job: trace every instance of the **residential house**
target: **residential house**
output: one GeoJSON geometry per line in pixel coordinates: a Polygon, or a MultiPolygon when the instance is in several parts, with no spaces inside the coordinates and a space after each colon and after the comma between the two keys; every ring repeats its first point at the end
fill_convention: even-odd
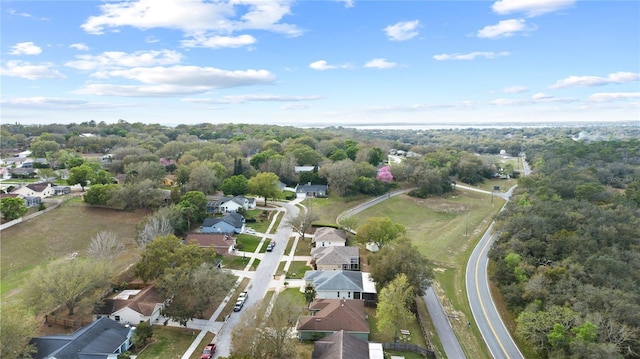
{"type": "Polygon", "coordinates": [[[302,172],[309,172],[314,170],[315,166],[296,166],[294,167],[294,171],[297,175],[298,174],[302,172]]]}
{"type": "Polygon", "coordinates": [[[354,246],[328,246],[324,247],[320,247],[311,248],[311,254],[314,264],[316,270],[323,270],[327,271],[336,270],[341,270],[360,271],[359,248],[354,246]]]}
{"type": "Polygon", "coordinates": [[[384,359],[381,343],[368,343],[342,330],[315,341],[311,359],[384,359]],[[371,351],[371,344],[379,344],[380,349],[378,353],[371,351]]]}
{"type": "Polygon", "coordinates": [[[37,174],[36,170],[32,168],[11,168],[10,170],[11,178],[35,178],[37,174]]]}
{"type": "Polygon", "coordinates": [[[14,189],[12,192],[20,195],[24,197],[36,197],[45,198],[53,196],[55,192],[54,191],[52,183],[46,182],[42,182],[40,183],[33,183],[14,189]]]}
{"type": "Polygon", "coordinates": [[[135,325],[141,322],[146,322],[150,324],[156,324],[164,307],[164,300],[161,294],[154,286],[149,286],[141,290],[124,290],[120,292],[114,297],[105,299],[103,306],[93,315],[97,319],[103,317],[107,317],[119,323],[135,325]]]}
{"type": "Polygon", "coordinates": [[[205,218],[201,227],[202,233],[241,233],[244,231],[245,221],[245,217],[238,213],[233,212],[225,214],[222,218],[205,218]]]}
{"type": "Polygon", "coordinates": [[[235,250],[236,238],[226,234],[206,233],[188,233],[184,241],[189,244],[194,243],[203,248],[215,248],[216,252],[221,255],[229,254],[235,250]]]}
{"type": "Polygon", "coordinates": [[[250,210],[256,208],[256,203],[255,198],[248,198],[241,195],[239,195],[232,198],[226,197],[220,198],[219,203],[217,207],[219,213],[227,213],[238,212],[240,209],[245,210],[250,210]]]}
{"type": "Polygon", "coordinates": [[[319,299],[309,304],[309,310],[311,315],[300,317],[297,325],[298,338],[302,340],[313,340],[325,337],[339,331],[343,331],[350,334],[366,343],[370,332],[369,325],[365,312],[364,302],[359,300],[333,299],[319,299]]]}
{"type": "Polygon", "coordinates": [[[127,327],[107,317],[103,317],[99,319],[71,334],[65,334],[51,335],[33,338],[30,342],[35,345],[37,350],[32,358],[41,359],[117,359],[119,354],[128,350],[132,345],[131,339],[135,328],[131,327],[127,327]]]}
{"type": "Polygon", "coordinates": [[[25,196],[15,193],[1,193],[0,195],[0,199],[8,197],[20,198],[25,202],[25,206],[29,208],[38,206],[40,205],[42,201],[40,197],[35,197],[25,196]]]}
{"type": "Polygon", "coordinates": [[[312,239],[312,243],[315,247],[338,246],[346,246],[346,232],[335,228],[327,227],[319,227],[315,232],[312,239]]]}
{"type": "Polygon", "coordinates": [[[371,303],[375,303],[377,299],[377,293],[374,282],[370,279],[370,273],[355,271],[333,271],[311,270],[304,273],[304,285],[301,289],[302,292],[306,286],[313,286],[316,292],[316,298],[337,299],[356,299],[371,303]]]}
{"type": "Polygon", "coordinates": [[[303,185],[299,184],[295,187],[296,196],[299,198],[324,198],[328,197],[328,190],[326,185],[314,185],[309,182],[309,183],[303,185]]]}
{"type": "Polygon", "coordinates": [[[11,166],[20,167],[26,162],[31,162],[32,160],[26,157],[9,157],[2,159],[3,164],[7,166],[11,166]]]}

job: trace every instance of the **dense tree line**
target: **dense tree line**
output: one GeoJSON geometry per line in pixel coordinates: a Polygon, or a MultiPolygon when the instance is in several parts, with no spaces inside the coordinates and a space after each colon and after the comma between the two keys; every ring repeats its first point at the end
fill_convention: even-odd
{"type": "Polygon", "coordinates": [[[567,139],[533,146],[526,150],[534,169],[534,175],[520,179],[518,191],[499,219],[500,237],[489,256],[496,263],[494,276],[510,308],[517,316],[517,334],[528,341],[543,355],[554,358],[637,358],[640,354],[640,236],[640,203],[637,190],[640,186],[640,144],[639,140],[594,142],[567,139]]]}

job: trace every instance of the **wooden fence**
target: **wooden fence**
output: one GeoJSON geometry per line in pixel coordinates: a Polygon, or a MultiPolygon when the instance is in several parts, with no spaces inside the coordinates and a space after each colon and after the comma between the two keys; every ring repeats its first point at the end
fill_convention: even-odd
{"type": "Polygon", "coordinates": [[[71,319],[58,317],[50,315],[45,315],[45,323],[52,325],[60,325],[69,328],[77,329],[92,322],[91,320],[75,319],[71,319]]]}

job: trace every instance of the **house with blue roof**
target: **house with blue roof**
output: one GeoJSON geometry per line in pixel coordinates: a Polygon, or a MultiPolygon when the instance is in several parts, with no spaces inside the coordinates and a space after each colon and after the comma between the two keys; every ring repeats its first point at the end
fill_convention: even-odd
{"type": "Polygon", "coordinates": [[[203,222],[201,229],[202,233],[223,233],[227,234],[236,233],[241,233],[244,231],[245,221],[245,217],[238,213],[232,212],[226,214],[222,217],[216,218],[206,218],[203,222]]]}
{"type": "Polygon", "coordinates": [[[350,299],[363,300],[374,304],[377,300],[377,293],[374,282],[370,277],[370,273],[354,271],[338,271],[332,270],[328,271],[320,270],[310,270],[305,272],[304,279],[304,285],[301,289],[302,292],[308,286],[312,286],[315,290],[317,299],[323,298],[328,299],[350,299]]]}

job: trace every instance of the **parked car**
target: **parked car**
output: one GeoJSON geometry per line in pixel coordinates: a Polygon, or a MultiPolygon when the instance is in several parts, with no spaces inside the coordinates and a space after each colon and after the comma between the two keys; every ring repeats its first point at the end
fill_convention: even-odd
{"type": "Polygon", "coordinates": [[[201,355],[201,359],[209,359],[213,358],[213,354],[215,353],[217,347],[215,343],[209,343],[204,349],[201,355]]]}
{"type": "Polygon", "coordinates": [[[267,252],[271,252],[275,246],[276,242],[275,241],[271,241],[273,242],[270,242],[267,246],[266,250],[267,252]]]}
{"type": "Polygon", "coordinates": [[[254,234],[257,232],[254,229],[250,228],[245,228],[245,232],[249,234],[254,234]]]}
{"type": "Polygon", "coordinates": [[[240,311],[242,308],[244,304],[244,300],[237,300],[234,306],[233,311],[236,312],[240,311]]]}
{"type": "Polygon", "coordinates": [[[242,300],[244,303],[248,297],[248,293],[249,292],[245,291],[241,293],[240,293],[237,300],[242,300]]]}

